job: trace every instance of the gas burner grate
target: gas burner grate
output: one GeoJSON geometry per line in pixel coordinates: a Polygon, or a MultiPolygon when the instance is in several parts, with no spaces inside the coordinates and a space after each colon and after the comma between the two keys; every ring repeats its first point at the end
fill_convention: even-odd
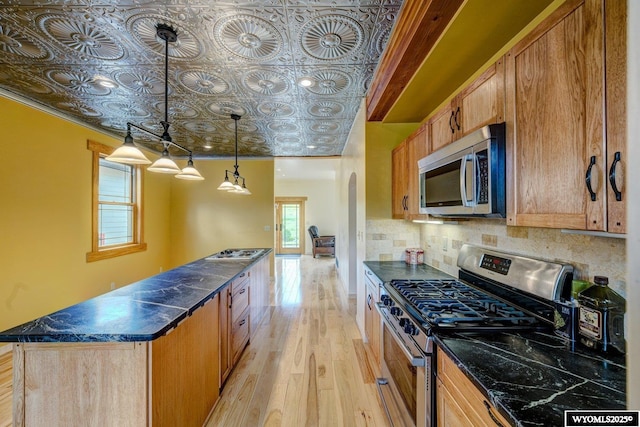
{"type": "Polygon", "coordinates": [[[457,280],[393,280],[390,285],[411,304],[428,324],[445,328],[464,327],[481,327],[502,328],[535,326],[538,322],[536,318],[511,305],[457,280]]]}

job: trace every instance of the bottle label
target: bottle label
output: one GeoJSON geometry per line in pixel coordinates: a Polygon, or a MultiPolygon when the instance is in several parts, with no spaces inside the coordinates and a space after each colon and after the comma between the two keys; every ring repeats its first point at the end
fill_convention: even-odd
{"type": "Polygon", "coordinates": [[[602,312],[581,306],[579,312],[579,331],[583,336],[597,340],[602,339],[602,312]]]}

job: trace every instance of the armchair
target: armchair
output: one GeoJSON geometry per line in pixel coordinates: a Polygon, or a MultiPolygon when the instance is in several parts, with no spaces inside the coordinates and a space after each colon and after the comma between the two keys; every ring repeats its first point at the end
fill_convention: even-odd
{"type": "Polygon", "coordinates": [[[308,231],[311,237],[312,241],[312,252],[314,259],[317,254],[324,254],[332,256],[335,256],[335,236],[319,236],[317,227],[314,225],[309,227],[308,231]]]}

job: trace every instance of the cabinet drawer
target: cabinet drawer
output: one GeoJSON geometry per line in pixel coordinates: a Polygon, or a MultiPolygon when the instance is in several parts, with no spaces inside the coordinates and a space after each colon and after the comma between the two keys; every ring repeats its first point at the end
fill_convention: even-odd
{"type": "Polygon", "coordinates": [[[232,294],[231,309],[232,314],[231,319],[234,324],[238,318],[239,318],[249,305],[249,296],[250,290],[249,281],[245,280],[239,287],[234,286],[232,290],[232,294]]]}
{"type": "Polygon", "coordinates": [[[493,406],[483,394],[466,376],[445,353],[439,350],[437,360],[438,367],[437,376],[453,399],[460,407],[468,418],[472,421],[473,425],[478,425],[495,426],[500,425],[507,426],[511,425],[493,406]]]}
{"type": "Polygon", "coordinates": [[[232,325],[232,348],[234,364],[237,359],[248,341],[250,332],[249,328],[250,320],[250,310],[247,308],[232,325]]]}

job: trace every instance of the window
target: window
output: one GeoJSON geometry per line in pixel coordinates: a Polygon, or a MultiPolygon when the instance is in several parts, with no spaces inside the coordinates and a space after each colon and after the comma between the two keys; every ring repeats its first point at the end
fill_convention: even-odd
{"type": "Polygon", "coordinates": [[[92,250],[87,255],[87,261],[90,262],[145,250],[147,245],[143,242],[142,233],[142,178],[141,167],[134,165],[127,165],[111,162],[105,159],[114,149],[108,146],[89,140],[86,147],[93,152],[92,195],[92,250]]]}

